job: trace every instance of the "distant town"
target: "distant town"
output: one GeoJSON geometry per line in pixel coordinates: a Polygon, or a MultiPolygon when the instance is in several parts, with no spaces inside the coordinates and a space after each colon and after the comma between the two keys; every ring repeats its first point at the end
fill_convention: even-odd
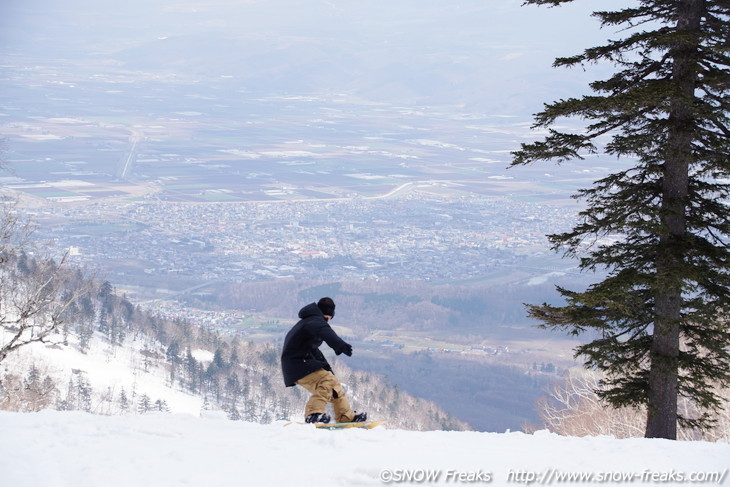
{"type": "Polygon", "coordinates": [[[286,278],[319,280],[328,279],[413,279],[437,282],[463,281],[484,275],[499,266],[515,266],[531,255],[549,250],[545,234],[567,227],[575,218],[574,210],[495,197],[442,197],[415,190],[407,195],[381,200],[356,199],[332,202],[314,201],[275,203],[217,203],[199,204],[160,202],[115,204],[100,202],[89,205],[44,209],[36,215],[43,221],[64,220],[64,225],[44,225],[40,228],[58,249],[70,249],[74,261],[103,268],[116,283],[145,282],[145,276],[158,276],[169,282],[179,279],[184,282],[255,280],[286,278]]]}

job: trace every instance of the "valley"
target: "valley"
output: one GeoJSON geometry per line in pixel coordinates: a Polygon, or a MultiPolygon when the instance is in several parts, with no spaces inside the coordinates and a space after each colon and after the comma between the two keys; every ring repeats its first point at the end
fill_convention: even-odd
{"type": "Polygon", "coordinates": [[[289,0],[202,5],[183,2],[171,9],[159,1],[143,2],[152,22],[139,22],[135,3],[116,5],[112,16],[100,4],[74,0],[73,6],[13,4],[1,20],[6,47],[0,68],[0,136],[3,140],[1,191],[35,222],[37,243],[50,253],[97,274],[134,305],[159,316],[189,320],[224,337],[278,345],[302,305],[329,294],[338,302],[337,328],[359,351],[353,364],[389,373],[391,382],[425,396],[435,391],[445,410],[467,403],[449,387],[489,392],[469,402],[473,409],[453,413],[486,430],[505,430],[536,419],[533,405],[546,384],[574,365],[570,340],[539,330],[525,317],[523,302],[555,301],[554,284],[583,288],[595,280],[551,250],[545,235],[570,229],[582,207],[570,195],[629,162],[589,153],[579,162],[508,169],[512,151],[545,133],[531,129],[532,115],[542,102],[583,88],[586,73],[556,74],[549,66],[554,55],[571,53],[576,35],[589,36],[593,26],[543,10],[465,2],[457,8],[408,0],[369,12],[366,22],[359,2],[343,2],[338,9],[324,1],[309,8],[289,0]],[[507,393],[492,383],[511,384],[514,402],[492,409],[507,393]],[[526,28],[519,40],[510,34],[516,19],[526,28]],[[410,375],[417,369],[437,382],[425,384],[410,375]],[[545,36],[548,24],[565,34],[545,36]],[[462,382],[449,384],[448,373],[457,373],[462,382]]]}

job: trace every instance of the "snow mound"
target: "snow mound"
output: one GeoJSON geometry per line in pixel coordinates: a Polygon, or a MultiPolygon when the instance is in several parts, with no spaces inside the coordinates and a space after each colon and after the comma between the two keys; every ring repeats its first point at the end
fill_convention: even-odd
{"type": "Polygon", "coordinates": [[[413,432],[387,429],[330,431],[314,429],[311,425],[257,424],[224,420],[215,416],[203,417],[160,413],[107,417],[78,412],[45,411],[38,413],[0,413],[0,430],[4,435],[0,447],[0,469],[4,485],[16,487],[64,487],[195,486],[218,487],[251,486],[381,486],[387,483],[434,485],[484,484],[495,485],[568,483],[572,485],[619,484],[646,485],[687,483],[691,475],[698,484],[720,484],[727,480],[730,444],[637,439],[619,440],[607,437],[569,438],[542,431],[530,436],[522,433],[436,432],[413,432]],[[565,480],[567,474],[590,476],[589,480],[565,480]],[[631,481],[618,479],[631,475],[631,481]]]}

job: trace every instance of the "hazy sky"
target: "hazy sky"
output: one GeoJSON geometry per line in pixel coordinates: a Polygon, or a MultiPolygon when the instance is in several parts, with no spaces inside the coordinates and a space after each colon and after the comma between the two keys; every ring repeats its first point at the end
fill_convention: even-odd
{"type": "MultiPolygon", "coordinates": [[[[416,99],[473,104],[500,94],[516,97],[532,94],[563,96],[591,79],[591,74],[558,72],[549,67],[556,56],[574,54],[617,34],[609,30],[600,30],[597,21],[588,15],[597,2],[585,0],[561,8],[523,7],[520,0],[469,0],[450,2],[434,0],[124,0],[3,0],[0,12],[3,52],[17,63],[18,55],[32,55],[35,63],[66,64],[69,73],[80,63],[96,63],[99,70],[118,69],[171,72],[184,76],[235,76],[259,86],[269,78],[276,89],[309,92],[320,89],[358,92],[366,96],[416,99]]],[[[629,0],[602,0],[601,8],[631,4],[629,0]]]]}

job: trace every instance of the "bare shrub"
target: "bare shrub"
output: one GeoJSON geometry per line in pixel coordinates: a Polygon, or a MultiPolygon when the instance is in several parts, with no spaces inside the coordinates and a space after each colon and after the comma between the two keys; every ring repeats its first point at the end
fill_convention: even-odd
{"type": "Polygon", "coordinates": [[[23,412],[35,412],[52,407],[56,402],[58,391],[55,382],[46,371],[40,369],[33,365],[24,378],[16,374],[6,374],[0,382],[0,410],[23,412]]]}
{"type": "MultiPolygon", "coordinates": [[[[599,398],[596,392],[601,389],[601,374],[590,371],[571,371],[562,382],[551,387],[548,397],[541,400],[538,405],[539,413],[545,427],[555,433],[567,436],[588,436],[607,435],[619,438],[639,438],[644,436],[646,412],[643,408],[613,408],[599,398]]],[[[699,430],[681,427],[678,432],[678,440],[730,441],[730,392],[726,389],[719,392],[724,400],[724,407],[713,417],[715,428],[699,430]]],[[[691,417],[696,414],[696,409],[689,400],[683,399],[679,402],[681,413],[686,417],[691,417]]]]}

